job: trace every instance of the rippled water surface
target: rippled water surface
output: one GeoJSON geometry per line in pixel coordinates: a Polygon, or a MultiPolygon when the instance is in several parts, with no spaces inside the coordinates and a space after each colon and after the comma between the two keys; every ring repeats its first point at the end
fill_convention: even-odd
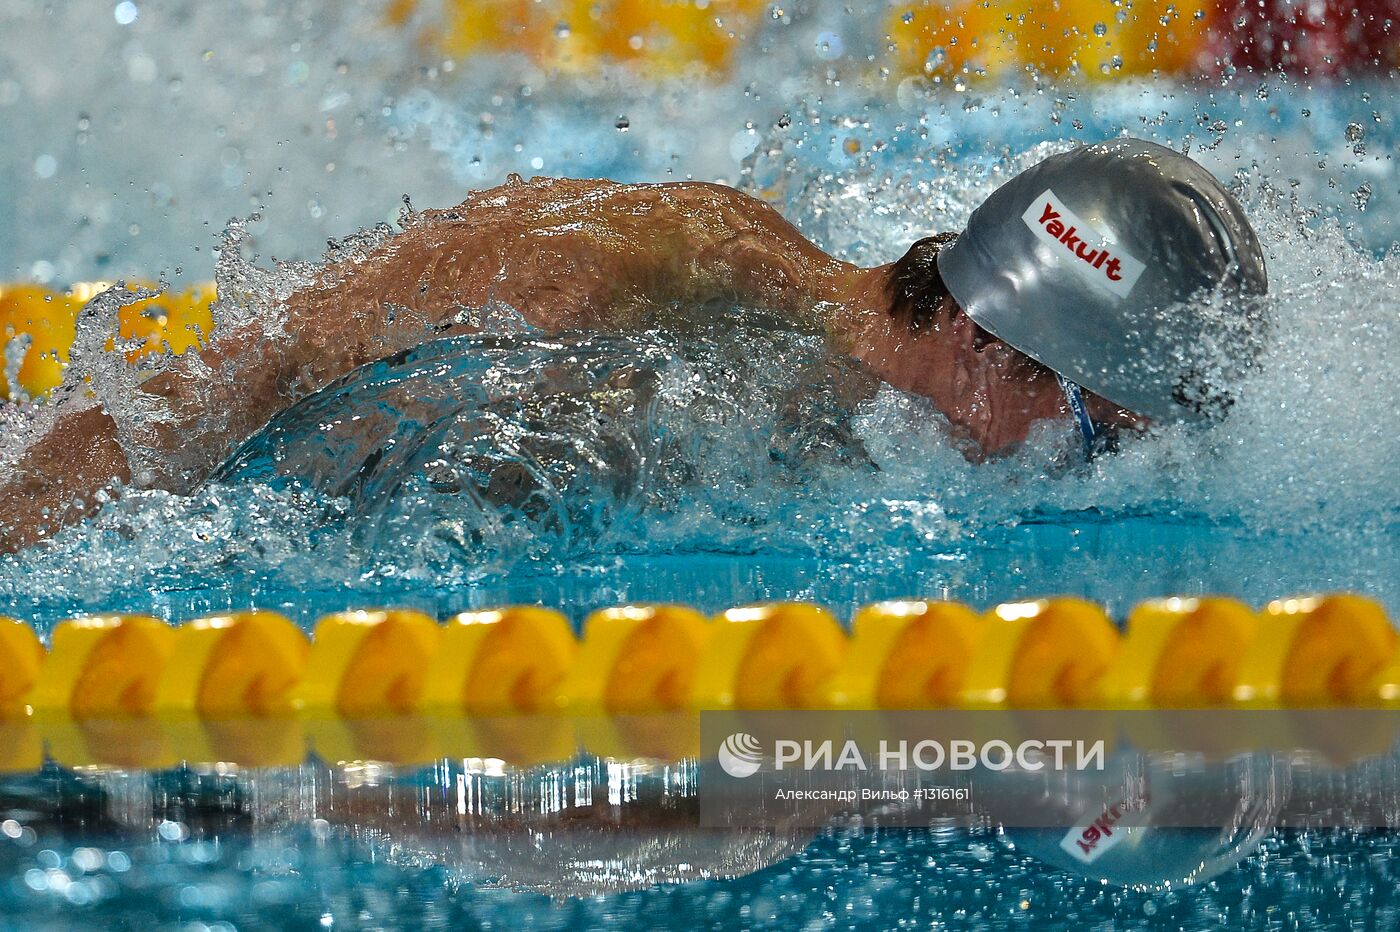
{"type": "MultiPolygon", "coordinates": [[[[146,3],[124,24],[106,3],[0,9],[0,174],[25,183],[0,185],[0,276],[58,283],[100,277],[199,279],[218,273],[223,318],[259,313],[297,282],[320,255],[326,239],[400,217],[401,197],[440,207],[513,171],[637,180],[720,179],[770,200],[823,248],[858,263],[891,261],[916,237],[959,228],[978,201],[1013,172],[1071,144],[1126,132],[1187,150],[1234,186],[1258,230],[1268,258],[1277,339],[1228,422],[1208,431],[1163,427],[1086,467],[1064,425],[1046,425],[1021,452],[984,466],[966,462],[927,403],[879,385],[808,333],[781,330],[744,308],[691,309],[681,330],[543,337],[500,308],[482,309],[488,333],[439,341],[368,366],[282,414],[195,494],[132,493],[46,546],[0,560],[0,605],[42,628],[79,611],[134,609],[174,618],[255,604],[282,609],[308,625],[325,610],[391,602],[446,613],[509,601],[546,601],[573,616],[626,600],[681,600],[712,610],[756,599],[815,598],[847,616],[862,601],[914,593],[987,603],[1062,591],[1096,598],[1120,615],[1134,600],[1168,593],[1227,592],[1254,602],[1313,589],[1356,589],[1400,611],[1400,335],[1397,324],[1400,111],[1391,85],[1374,78],[1328,83],[1242,73],[1189,85],[1163,79],[1062,87],[1029,77],[944,86],[885,76],[861,57],[879,31],[833,5],[773,18],[723,81],[639,83],[622,72],[568,79],[516,60],[443,63],[383,24],[378,5],[146,3]],[[847,37],[844,56],[814,55],[813,36],[834,29],[847,37]]],[[[0,913],[8,927],[231,925],[566,928],[598,925],[805,926],[1316,928],[1396,924],[1395,832],[1277,832],[1237,866],[1197,887],[1137,893],[1078,878],[1034,859],[997,833],[829,831],[762,852],[747,874],[555,902],[529,880],[512,890],[509,857],[546,865],[547,833],[502,847],[423,849],[320,817],[316,788],[335,779],[310,766],[242,776],[41,773],[0,777],[0,913]]],[[[41,410],[0,407],[1,449],[14,449],[41,410]]],[[[134,373],[94,368],[93,388],[118,401],[134,373]]]]}

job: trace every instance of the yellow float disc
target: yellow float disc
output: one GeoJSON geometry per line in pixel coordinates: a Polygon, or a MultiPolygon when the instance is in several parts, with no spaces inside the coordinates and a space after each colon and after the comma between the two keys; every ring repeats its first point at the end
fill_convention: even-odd
{"type": "Polygon", "coordinates": [[[158,690],[156,705],[159,710],[191,712],[204,716],[261,715],[291,710],[291,691],[302,681],[311,645],[300,629],[283,615],[267,611],[250,611],[191,620],[177,629],[172,656],[158,690]]]}
{"type": "Polygon", "coordinates": [[[1259,619],[1245,604],[1229,598],[1170,598],[1144,602],[1135,607],[1129,617],[1120,652],[1105,683],[1105,701],[1120,707],[1203,707],[1230,703],[1239,678],[1241,661],[1259,631],[1259,619]]]}
{"type": "MultiPolygon", "coordinates": [[[[451,55],[522,54],[541,66],[576,73],[596,71],[608,62],[626,63],[648,73],[676,73],[695,68],[721,69],[727,66],[749,28],[765,7],[765,0],[712,0],[706,3],[678,2],[657,3],[643,0],[447,0],[440,28],[430,30],[425,39],[451,55]]],[[[390,22],[400,26],[412,21],[419,4],[416,0],[393,0],[387,13],[390,22]]]]}
{"type": "Polygon", "coordinates": [[[152,710],[159,682],[173,647],[174,631],[163,621],[144,615],[105,615],[61,622],[53,631],[52,646],[30,700],[36,711],[66,714],[74,718],[109,718],[144,715],[152,710]]]}
{"type": "Polygon", "coordinates": [[[36,684],[45,655],[44,647],[29,625],[0,615],[0,717],[17,712],[23,712],[26,699],[36,684]]]}
{"type": "Polygon", "coordinates": [[[428,668],[438,651],[440,628],[431,617],[412,610],[348,611],[323,617],[316,627],[304,678],[295,691],[294,700],[299,707],[316,712],[352,716],[396,714],[409,712],[420,702],[428,668]]]}
{"type": "Polygon", "coordinates": [[[7,360],[10,341],[18,339],[28,340],[28,346],[16,371],[10,372],[7,366],[0,364],[0,398],[15,399],[22,394],[35,398],[43,396],[61,383],[70,348],[75,338],[77,315],[83,304],[82,300],[70,294],[57,294],[37,285],[0,285],[0,361],[7,360]],[[16,376],[18,386],[9,385],[10,375],[16,376]]]}
{"type": "Polygon", "coordinates": [[[1030,70],[1046,75],[1113,79],[1125,74],[1177,73],[1190,68],[1204,49],[1205,40],[1196,18],[1207,10],[1206,0],[1143,0],[1130,8],[1110,9],[1090,0],[1069,0],[1033,6],[1019,0],[953,0],[949,2],[912,3],[890,7],[887,30],[898,72],[937,77],[999,75],[1030,70]]]}
{"type": "Polygon", "coordinates": [[[851,643],[842,667],[831,688],[834,703],[851,708],[924,708],[954,705],[976,645],[984,626],[976,613],[963,604],[939,601],[910,600],[879,602],[862,608],[853,619],[851,643]]]}
{"type": "Polygon", "coordinates": [[[1397,634],[1379,603],[1357,595],[1337,594],[1280,599],[1270,603],[1264,610],[1260,634],[1245,657],[1234,698],[1242,704],[1300,706],[1373,703],[1381,700],[1376,679],[1396,652],[1397,634]]]}
{"type": "MultiPolygon", "coordinates": [[[[87,301],[112,287],[111,282],[78,282],[62,293],[34,285],[0,285],[0,360],[12,340],[22,339],[28,342],[17,370],[0,379],[0,398],[13,399],[22,394],[39,399],[61,383],[75,337],[77,316],[87,301]],[[10,374],[19,384],[9,385],[10,374]]],[[[153,353],[181,353],[204,346],[213,330],[212,305],[216,297],[213,283],[202,283],[178,293],[168,292],[152,298],[139,299],[118,309],[117,334],[106,343],[109,351],[115,348],[117,338],[137,345],[127,351],[126,357],[131,363],[153,353]]],[[[156,287],[135,284],[131,287],[156,287]]]]}
{"type": "Polygon", "coordinates": [[[1117,630],[1099,606],[1077,598],[1058,598],[1002,604],[984,615],[986,628],[965,678],[961,698],[964,704],[974,707],[1006,705],[1018,708],[1084,707],[1099,700],[1101,684],[1118,650],[1117,630]]]}
{"type": "Polygon", "coordinates": [[[840,666],[847,644],[842,628],[830,614],[816,605],[788,602],[729,609],[716,618],[700,662],[692,705],[698,709],[754,709],[821,708],[828,704],[828,684],[840,666]]]}
{"type": "Polygon", "coordinates": [[[668,711],[685,708],[693,691],[696,665],[708,633],[708,622],[702,614],[679,605],[620,606],[593,613],[585,622],[583,643],[563,691],[570,710],[597,710],[612,714],[668,711]]]}
{"type": "MultiPolygon", "coordinates": [[[[152,354],[168,353],[178,355],[191,348],[198,349],[206,344],[212,331],[212,304],[215,298],[215,290],[212,283],[194,286],[179,293],[167,292],[152,298],[141,299],[120,308],[118,335],[124,343],[139,342],[139,346],[126,353],[128,361],[133,362],[152,354]]],[[[155,286],[144,286],[153,290],[155,286]]]]}
{"type": "Polygon", "coordinates": [[[443,629],[441,647],[433,659],[423,703],[425,707],[489,715],[552,710],[559,706],[559,687],[573,665],[578,646],[567,619],[559,612],[532,606],[515,607],[462,613],[449,620],[443,629]]]}

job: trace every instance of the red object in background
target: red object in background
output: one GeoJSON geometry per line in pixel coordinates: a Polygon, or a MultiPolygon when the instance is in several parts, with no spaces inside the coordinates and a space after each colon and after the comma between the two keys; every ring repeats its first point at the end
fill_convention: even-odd
{"type": "Polygon", "coordinates": [[[1330,76],[1369,73],[1400,67],[1400,0],[1237,0],[1221,4],[1211,18],[1211,55],[1222,66],[1227,63],[1260,71],[1284,71],[1291,74],[1330,76]]]}

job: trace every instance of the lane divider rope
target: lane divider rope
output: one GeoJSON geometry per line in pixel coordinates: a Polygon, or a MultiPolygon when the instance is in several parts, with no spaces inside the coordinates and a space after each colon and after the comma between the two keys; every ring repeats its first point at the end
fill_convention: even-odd
{"type": "MultiPolygon", "coordinates": [[[[567,759],[584,746],[603,756],[682,757],[699,742],[695,713],[703,709],[970,709],[1333,708],[1400,709],[1400,638],[1378,602],[1355,594],[1328,594],[1279,599],[1256,612],[1237,600],[1218,597],[1157,599],[1136,605],[1121,632],[1100,606],[1074,597],[1003,603],[982,614],[956,602],[916,600],[881,601],[858,610],[848,633],[834,615],[816,604],[782,602],[734,607],[711,618],[682,605],[627,605],[594,612],[577,638],[563,613],[534,605],[465,612],[440,623],[421,612],[400,609],[342,612],[321,617],[311,638],[285,616],[262,609],[200,618],[175,626],[146,615],[100,615],[58,623],[46,648],[30,625],[0,617],[0,770],[28,769],[48,756],[71,765],[156,766],[183,761],[287,762],[313,749],[324,759],[432,760],[439,752],[531,763],[567,759]]],[[[1290,735],[1253,737],[1287,742],[1290,735]]]]}

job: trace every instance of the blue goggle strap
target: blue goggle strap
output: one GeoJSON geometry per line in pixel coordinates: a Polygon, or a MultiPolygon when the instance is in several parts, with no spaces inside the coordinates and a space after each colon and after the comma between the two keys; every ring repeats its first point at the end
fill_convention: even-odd
{"type": "Polygon", "coordinates": [[[1080,387],[1074,382],[1057,373],[1057,377],[1071,412],[1079,429],[1083,441],[1086,454],[1093,455],[1097,450],[1097,439],[1098,433],[1094,424],[1088,413],[1080,387]]]}

